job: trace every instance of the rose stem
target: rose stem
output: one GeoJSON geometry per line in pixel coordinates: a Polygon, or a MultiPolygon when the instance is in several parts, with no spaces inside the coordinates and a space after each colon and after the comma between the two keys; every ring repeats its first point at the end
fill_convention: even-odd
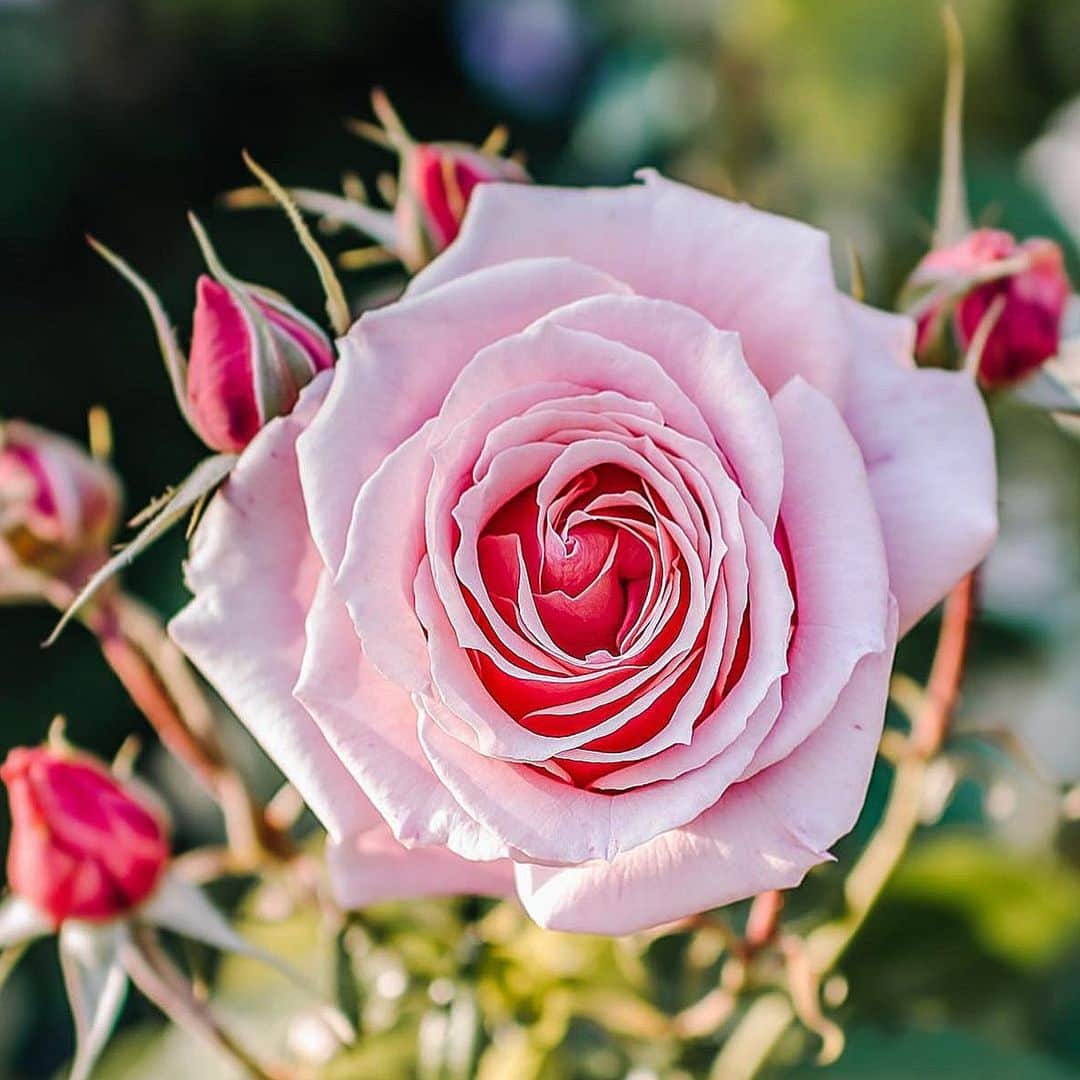
{"type": "MultiPolygon", "coordinates": [[[[212,709],[181,652],[169,638],[156,613],[133,598],[118,591],[108,599],[85,610],[78,618],[96,637],[107,662],[168,750],[185,764],[221,808],[236,869],[246,869],[258,863],[262,853],[289,859],[296,851],[286,831],[278,828],[252,796],[238,772],[231,766],[216,736],[212,709]]],[[[34,593],[63,612],[70,605],[75,593],[56,578],[38,582],[34,593]]]]}
{"type": "Polygon", "coordinates": [[[295,851],[287,835],[273,824],[253,798],[239,774],[231,766],[215,732],[212,710],[184,657],[169,638],[157,616],[145,606],[122,593],[113,599],[94,628],[105,658],[170,751],[191,769],[221,806],[225,818],[230,847],[243,867],[258,863],[260,851],[284,858],[295,851]]]}
{"type": "Polygon", "coordinates": [[[284,1080],[293,1074],[278,1067],[271,1068],[260,1063],[231,1036],[203,1001],[198,998],[187,981],[161,947],[154,932],[150,928],[134,926],[132,940],[122,947],[121,961],[126,972],[141,992],[157,1006],[169,1019],[227,1054],[239,1064],[247,1074],[260,1080],[284,1080]]]}
{"type": "MultiPolygon", "coordinates": [[[[831,971],[854,939],[903,856],[918,825],[927,765],[942,747],[960,692],[974,609],[976,577],[974,570],[957,584],[946,599],[929,679],[911,720],[911,730],[896,766],[892,787],[881,822],[847,877],[844,890],[847,911],[841,916],[819,926],[807,936],[805,944],[810,963],[820,979],[831,971]]],[[[753,1080],[796,1017],[789,995],[775,990],[755,1000],[725,1042],[710,1075],[710,1080],[753,1080]]]]}

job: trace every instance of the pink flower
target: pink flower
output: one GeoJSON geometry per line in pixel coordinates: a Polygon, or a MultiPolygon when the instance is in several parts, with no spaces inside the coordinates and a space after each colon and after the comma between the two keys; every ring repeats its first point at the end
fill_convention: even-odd
{"type": "Polygon", "coordinates": [[[20,565],[78,584],[107,557],[109,544],[117,526],[120,509],[120,486],[111,469],[95,460],[75,441],[16,419],[0,424],[0,567],[20,565]]]}
{"type": "Polygon", "coordinates": [[[12,750],[0,771],[0,776],[8,789],[13,825],[7,867],[9,888],[57,927],[70,919],[101,923],[127,914],[151,896],[166,870],[170,854],[169,832],[159,812],[124,788],[101,763],[87,755],[38,747],[12,750]]]}
{"type": "Polygon", "coordinates": [[[289,412],[295,404],[300,390],[315,374],[334,365],[332,344],[318,327],[276,294],[222,284],[203,274],[198,281],[187,377],[188,406],[193,424],[202,439],[212,449],[228,452],[242,451],[269,418],[289,412]]]}
{"type": "Polygon", "coordinates": [[[292,415],[269,424],[250,445],[198,529],[188,569],[194,599],[172,624],[174,635],[294,781],[331,833],[331,865],[340,899],[350,906],[417,892],[514,892],[543,926],[620,934],[798,881],[856,821],[878,746],[895,641],[985,554],[996,533],[993,441],[981,398],[967,375],[912,367],[912,322],[860,306],[837,292],[823,233],[647,174],[642,185],[581,191],[494,183],[476,188],[458,240],[411,283],[402,301],[363,316],[346,337],[339,367],[310,384],[292,415]]]}
{"type": "Polygon", "coordinates": [[[426,247],[431,252],[440,252],[456,238],[471,195],[478,184],[495,181],[526,182],[529,175],[515,161],[485,152],[469,145],[448,143],[419,143],[407,145],[403,151],[402,176],[403,187],[395,210],[403,235],[408,234],[411,225],[421,225],[426,247]]]}
{"type": "Polygon", "coordinates": [[[1058,352],[1063,314],[1070,291],[1060,247],[1049,239],[1033,238],[1019,244],[1009,232],[983,228],[970,233],[954,245],[931,251],[922,261],[911,279],[915,288],[930,290],[929,296],[941,295],[920,313],[918,346],[921,351],[931,345],[950,315],[960,349],[966,352],[994,304],[1000,308],[980,355],[978,370],[979,381],[989,389],[1009,385],[1025,377],[1058,352]]]}

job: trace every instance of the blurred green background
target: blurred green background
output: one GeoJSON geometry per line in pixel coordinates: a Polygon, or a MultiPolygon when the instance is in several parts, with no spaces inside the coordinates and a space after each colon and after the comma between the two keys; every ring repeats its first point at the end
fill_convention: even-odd
{"type": "MultiPolygon", "coordinates": [[[[344,115],[366,116],[369,87],[385,86],[416,136],[478,140],[503,120],[540,181],[623,182],[642,164],[816,223],[832,232],[841,280],[849,244],[862,255],[872,300],[886,306],[928,241],[936,177],[944,57],[934,0],[240,0],[0,0],[0,351],[6,368],[0,411],[81,436],[90,405],[107,404],[132,511],[186,472],[201,450],[176,413],[145,316],[130,290],[84,246],[83,232],[99,235],[155,282],[185,333],[199,261],[183,212],[199,210],[234,272],[283,291],[313,314],[321,309],[316,281],[281,217],[264,213],[231,214],[214,207],[219,192],[246,181],[238,153],[245,146],[284,182],[334,189],[346,168],[370,180],[391,161],[344,132],[344,115]]],[[[851,1046],[833,1076],[1080,1076],[1080,834],[1059,794],[1080,775],[1079,450],[1044,418],[999,405],[1003,538],[986,572],[983,619],[953,752],[940,770],[942,817],[927,832],[844,966],[849,995],[840,1012],[851,1046]]],[[[569,985],[591,1001],[609,979],[662,1013],[689,1004],[717,973],[677,935],[629,950],[585,939],[540,947],[523,928],[481,927],[475,906],[449,903],[375,913],[338,952],[355,972],[365,1016],[385,998],[365,1051],[340,1076],[456,1075],[442,1059],[416,1058],[418,1033],[472,1022],[483,1044],[499,1016],[503,1057],[481,1057],[481,1076],[663,1077],[703,1075],[717,1042],[673,1048],[623,1012],[569,1008],[548,1016],[569,985]],[[459,1003],[482,1001],[481,1020],[459,1003]]],[[[1080,89],[1080,4],[1058,0],[971,0],[956,4],[969,44],[968,171],[975,212],[1020,234],[1045,233],[1067,244],[1075,280],[1075,248],[1051,206],[1066,215],[1069,173],[1035,176],[1025,152],[1080,89]]],[[[107,755],[143,724],[83,633],[74,628],[48,653],[38,648],[52,621],[46,611],[0,610],[0,749],[40,738],[54,713],[68,714],[72,738],[107,755]]],[[[71,1032],[51,945],[44,944],[6,988],[0,1011],[0,1076],[48,1077],[70,1054],[71,1032]]],[[[157,546],[129,575],[130,587],[167,614],[183,603],[179,533],[157,546]]],[[[163,755],[149,752],[147,767],[177,809],[182,845],[215,835],[214,817],[163,755]]],[[[134,1034],[110,1067],[115,1076],[170,1075],[140,1055],[151,1010],[134,1002],[125,1019],[134,1034]]],[[[903,645],[900,668],[921,675],[933,637],[932,619],[903,645]]],[[[826,876],[793,903],[795,917],[835,898],[836,880],[826,876]]],[[[237,731],[235,743],[264,791],[273,789],[274,773],[237,731]]],[[[860,834],[872,826],[885,780],[879,776],[860,834]]],[[[379,281],[371,272],[348,279],[355,297],[379,281]]],[[[477,1058],[471,1049],[453,1060],[470,1076],[477,1058]]],[[[328,238],[335,251],[356,241],[328,238]]]]}

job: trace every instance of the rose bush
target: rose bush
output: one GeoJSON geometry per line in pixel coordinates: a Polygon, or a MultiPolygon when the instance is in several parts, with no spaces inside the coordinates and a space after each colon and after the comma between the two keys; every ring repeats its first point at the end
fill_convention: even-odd
{"type": "Polygon", "coordinates": [[[895,640],[984,555],[997,530],[991,429],[970,376],[912,367],[912,322],[858,305],[836,290],[826,236],[810,228],[649,175],[629,188],[581,191],[491,183],[476,188],[460,236],[393,305],[362,317],[342,342],[338,367],[315,378],[292,414],[272,421],[252,442],[197,530],[187,574],[194,597],[171,631],[299,788],[330,831],[334,884],[349,906],[417,892],[514,892],[542,925],[621,934],[798,881],[855,822],[879,742],[895,640]]]}

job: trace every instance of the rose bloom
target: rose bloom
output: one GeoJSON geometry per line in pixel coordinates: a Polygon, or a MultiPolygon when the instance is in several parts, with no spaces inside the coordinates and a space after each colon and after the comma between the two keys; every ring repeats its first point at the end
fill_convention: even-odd
{"type": "Polygon", "coordinates": [[[170,844],[164,816],[153,806],[120,784],[102,763],[85,754],[41,747],[13,749],[0,770],[0,776],[8,789],[13,824],[7,866],[10,889],[56,927],[71,919],[98,923],[126,915],[152,895],[169,864],[170,844]]]}
{"type": "Polygon", "coordinates": [[[476,188],[458,240],[411,284],[401,302],[363,316],[344,339],[338,367],[311,383],[293,414],[273,421],[252,442],[197,530],[187,574],[195,598],[171,625],[174,635],[299,788],[330,831],[330,864],[340,901],[350,906],[417,893],[515,893],[539,924],[569,930],[624,933],[797,882],[857,820],[879,742],[895,640],[985,554],[996,532],[994,463],[988,418],[970,376],[912,367],[913,323],[863,307],[837,292],[823,233],[644,173],[644,183],[617,189],[570,190],[495,183],[476,188]]]}

